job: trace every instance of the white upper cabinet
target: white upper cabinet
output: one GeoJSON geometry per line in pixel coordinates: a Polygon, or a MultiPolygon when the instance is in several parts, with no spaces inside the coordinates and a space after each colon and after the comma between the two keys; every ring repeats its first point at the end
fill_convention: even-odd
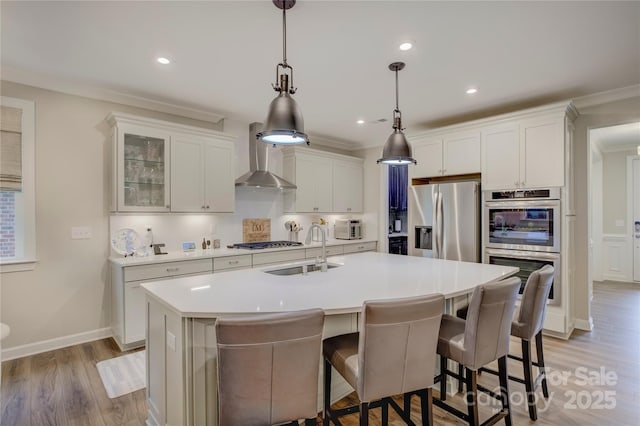
{"type": "Polygon", "coordinates": [[[235,151],[234,138],[219,132],[126,114],[112,113],[107,119],[113,127],[113,168],[111,210],[122,212],[233,212],[235,204],[235,151]]]}
{"type": "Polygon", "coordinates": [[[556,115],[525,119],[483,129],[482,134],[482,187],[486,190],[555,187],[564,187],[565,162],[564,127],[564,118],[556,115]]]}
{"type": "Polygon", "coordinates": [[[352,213],[361,212],[363,208],[363,160],[355,157],[351,157],[305,148],[290,147],[283,149],[283,177],[296,184],[297,189],[285,192],[285,211],[303,213],[352,213]]]}
{"type": "Polygon", "coordinates": [[[113,132],[115,167],[112,183],[113,188],[111,206],[112,210],[127,212],[164,212],[169,211],[170,143],[170,133],[160,129],[150,128],[129,123],[118,123],[113,132]]]}
{"type": "Polygon", "coordinates": [[[363,211],[363,166],[362,161],[347,161],[335,160],[333,163],[333,212],[359,213],[363,211]]]}
{"type": "Polygon", "coordinates": [[[545,187],[564,187],[564,156],[565,152],[564,135],[564,117],[542,117],[522,121],[520,125],[520,137],[521,159],[520,168],[521,186],[526,188],[545,187]]]}
{"type": "Polygon", "coordinates": [[[296,184],[297,189],[287,194],[292,202],[287,203],[286,210],[293,212],[332,212],[332,163],[330,159],[321,156],[311,155],[304,153],[296,153],[294,158],[284,158],[284,178],[296,184]]]}
{"type": "Polygon", "coordinates": [[[517,188],[520,180],[520,159],[519,136],[519,128],[517,123],[508,123],[483,129],[482,134],[482,188],[487,190],[490,189],[500,189],[517,188]]]}
{"type": "Polygon", "coordinates": [[[234,160],[234,147],[233,142],[212,137],[204,138],[179,134],[172,139],[171,148],[171,177],[171,212],[199,212],[203,213],[224,212],[233,212],[235,205],[235,182],[233,168],[234,160]]]}
{"type": "Polygon", "coordinates": [[[443,150],[442,139],[417,139],[411,142],[413,152],[413,156],[418,163],[414,166],[409,165],[409,171],[412,177],[425,177],[442,176],[442,167],[443,150]]]}
{"type": "Polygon", "coordinates": [[[469,132],[445,134],[438,137],[417,138],[412,141],[413,155],[417,161],[417,165],[409,168],[412,178],[446,176],[480,173],[481,168],[480,163],[480,132],[469,132]]]}

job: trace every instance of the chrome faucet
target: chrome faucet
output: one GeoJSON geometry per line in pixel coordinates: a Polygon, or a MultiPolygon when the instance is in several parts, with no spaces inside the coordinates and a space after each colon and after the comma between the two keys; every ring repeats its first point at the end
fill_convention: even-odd
{"type": "Polygon", "coordinates": [[[308,234],[305,241],[305,245],[309,245],[311,242],[313,230],[314,228],[318,228],[321,233],[322,248],[321,250],[320,261],[318,261],[316,257],[316,264],[320,263],[321,272],[327,272],[328,268],[327,260],[326,255],[326,237],[325,228],[317,224],[312,224],[309,229],[308,234]]]}

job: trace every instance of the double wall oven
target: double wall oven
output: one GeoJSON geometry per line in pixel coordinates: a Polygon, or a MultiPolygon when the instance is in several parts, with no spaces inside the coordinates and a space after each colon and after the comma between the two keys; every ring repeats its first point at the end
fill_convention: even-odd
{"type": "Polygon", "coordinates": [[[560,202],[560,188],[502,191],[485,191],[483,235],[485,249],[483,262],[493,264],[518,267],[521,271],[517,274],[523,282],[519,293],[523,292],[525,283],[532,272],[548,264],[555,268],[554,281],[548,300],[549,304],[560,304],[559,284],[561,263],[560,258],[560,225],[561,221],[560,202]]]}

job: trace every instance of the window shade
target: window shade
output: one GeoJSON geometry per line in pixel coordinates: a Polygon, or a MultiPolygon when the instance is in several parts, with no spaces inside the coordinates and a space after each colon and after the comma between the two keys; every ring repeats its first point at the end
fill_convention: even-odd
{"type": "Polygon", "coordinates": [[[22,110],[18,108],[0,106],[0,191],[21,191],[22,187],[22,110]]]}

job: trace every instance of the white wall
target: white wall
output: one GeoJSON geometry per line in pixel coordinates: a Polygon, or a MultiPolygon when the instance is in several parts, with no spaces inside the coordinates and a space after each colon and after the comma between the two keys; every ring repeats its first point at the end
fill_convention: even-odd
{"type": "Polygon", "coordinates": [[[603,218],[602,220],[603,204],[602,200],[603,198],[602,154],[595,144],[592,144],[591,159],[591,184],[590,188],[591,194],[591,211],[590,222],[592,250],[591,253],[591,260],[593,280],[598,281],[603,281],[602,269],[603,263],[602,252],[603,218]]]}
{"type": "MultiPolygon", "coordinates": [[[[274,191],[241,190],[236,193],[236,213],[212,215],[109,215],[109,182],[111,171],[108,166],[110,128],[104,120],[112,110],[227,132],[238,136],[236,148],[236,176],[249,170],[248,151],[248,123],[232,120],[219,123],[205,122],[108,102],[100,101],[3,81],[2,95],[35,101],[36,111],[36,210],[37,265],[34,271],[6,273],[1,274],[0,303],[0,321],[10,325],[12,334],[2,342],[3,351],[23,352],[60,346],[80,340],[91,340],[109,333],[109,287],[107,272],[107,258],[110,254],[109,230],[127,226],[143,232],[148,225],[152,226],[156,242],[166,242],[169,250],[179,249],[181,241],[191,240],[202,241],[202,237],[220,238],[224,244],[242,241],[242,218],[268,217],[272,219],[272,239],[286,239],[288,234],[283,225],[286,220],[298,220],[306,230],[299,236],[304,239],[309,224],[320,216],[304,215],[283,215],[282,193],[274,191]],[[70,231],[72,226],[90,226],[94,237],[84,240],[71,240],[70,231]]],[[[376,238],[376,212],[354,217],[372,218],[371,226],[364,227],[367,237],[376,238]]],[[[367,190],[364,201],[367,208],[376,204],[370,200],[378,195],[367,190]]],[[[281,157],[275,154],[272,161],[275,169],[281,168],[281,157]]],[[[322,216],[332,223],[337,218],[346,216],[322,216]]],[[[328,151],[349,154],[343,150],[323,147],[328,151]]],[[[322,149],[320,138],[312,147],[322,149]]]]}
{"type": "Polygon", "coordinates": [[[220,130],[220,125],[188,119],[107,102],[103,102],[2,81],[2,95],[35,101],[36,116],[36,215],[37,263],[34,271],[1,273],[1,321],[11,326],[11,334],[3,342],[3,349],[102,329],[108,325],[108,294],[106,285],[106,259],[109,253],[108,239],[108,176],[106,158],[109,129],[105,119],[110,112],[119,111],[220,130]],[[94,237],[86,240],[71,240],[70,231],[72,226],[90,226],[94,237]]]}
{"type": "Polygon", "coordinates": [[[627,213],[627,156],[636,155],[636,149],[616,152],[603,152],[603,230],[604,234],[626,234],[629,228],[627,213]]]}

